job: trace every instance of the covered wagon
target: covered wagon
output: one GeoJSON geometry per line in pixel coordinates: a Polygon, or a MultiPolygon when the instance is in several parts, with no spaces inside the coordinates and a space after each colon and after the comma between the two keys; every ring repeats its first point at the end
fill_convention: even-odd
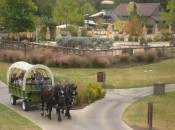
{"type": "Polygon", "coordinates": [[[30,107],[31,106],[40,104],[41,90],[39,87],[39,82],[37,82],[36,77],[36,73],[41,74],[39,75],[43,78],[42,79],[41,85],[54,85],[54,77],[52,71],[47,66],[40,64],[33,65],[23,61],[18,61],[20,62],[13,63],[9,68],[7,72],[7,82],[9,90],[9,92],[11,95],[10,101],[12,105],[16,105],[16,101],[20,99],[22,99],[22,108],[24,111],[28,111],[30,107]]]}

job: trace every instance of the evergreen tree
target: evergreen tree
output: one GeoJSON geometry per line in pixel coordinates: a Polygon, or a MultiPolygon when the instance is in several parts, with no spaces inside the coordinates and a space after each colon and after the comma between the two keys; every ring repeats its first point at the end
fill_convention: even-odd
{"type": "Polygon", "coordinates": [[[139,19],[139,15],[137,13],[137,4],[134,2],[130,2],[127,8],[127,9],[129,13],[129,19],[133,16],[137,16],[139,19]]]}

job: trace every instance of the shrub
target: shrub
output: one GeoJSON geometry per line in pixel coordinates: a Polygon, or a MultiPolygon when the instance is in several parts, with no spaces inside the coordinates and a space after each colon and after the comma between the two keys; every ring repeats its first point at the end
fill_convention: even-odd
{"type": "Polygon", "coordinates": [[[94,49],[94,47],[97,47],[101,49],[107,49],[112,47],[114,40],[111,38],[107,38],[91,37],[61,37],[56,39],[58,47],[59,46],[66,47],[70,47],[84,49],[94,49]]]}
{"type": "Polygon", "coordinates": [[[145,38],[143,37],[141,37],[140,41],[140,45],[147,45],[147,42],[145,38]]]}
{"type": "Polygon", "coordinates": [[[128,37],[128,41],[132,42],[133,40],[133,38],[134,37],[130,36],[128,37]]]}
{"type": "Polygon", "coordinates": [[[32,64],[38,64],[39,62],[38,63],[38,58],[36,57],[31,57],[28,59],[28,63],[29,62],[32,64]]]}
{"type": "Polygon", "coordinates": [[[38,63],[43,64],[44,64],[47,59],[51,59],[53,54],[50,50],[45,49],[41,48],[43,49],[37,48],[39,49],[35,49],[29,52],[28,55],[27,59],[30,63],[35,64],[40,64],[38,63]]]}
{"type": "Polygon", "coordinates": [[[130,59],[130,55],[127,53],[123,54],[119,57],[119,62],[122,63],[129,63],[130,59]]]}
{"type": "Polygon", "coordinates": [[[169,34],[163,34],[160,38],[161,41],[168,41],[172,40],[172,36],[169,34]]]}
{"type": "Polygon", "coordinates": [[[147,41],[148,42],[152,42],[152,38],[148,38],[147,41]]]}
{"type": "Polygon", "coordinates": [[[144,61],[144,57],[145,53],[144,51],[139,51],[135,53],[134,54],[133,56],[134,58],[137,62],[143,62],[144,61]]]}
{"type": "Polygon", "coordinates": [[[152,28],[147,28],[147,32],[148,34],[152,34],[153,30],[152,32],[152,28]]]}
{"type": "Polygon", "coordinates": [[[7,56],[5,52],[6,51],[1,51],[0,54],[0,59],[3,61],[7,61],[7,56]]]}
{"type": "Polygon", "coordinates": [[[117,35],[115,35],[114,38],[115,41],[119,41],[120,37],[117,35]]]}
{"type": "Polygon", "coordinates": [[[61,31],[61,36],[67,36],[67,32],[65,31],[61,31]]]}
{"type": "Polygon", "coordinates": [[[157,53],[155,49],[150,49],[146,51],[145,54],[145,61],[149,62],[149,63],[154,61],[157,57],[157,53]]]}
{"type": "MultiPolygon", "coordinates": [[[[26,57],[28,62],[32,64],[44,64],[51,67],[75,68],[82,67],[92,67],[99,68],[97,67],[103,68],[108,66],[113,63],[112,59],[112,56],[110,55],[96,55],[98,54],[80,56],[76,55],[65,55],[54,52],[54,54],[51,50],[43,49],[36,49],[27,53],[26,57]]],[[[0,60],[10,62],[14,62],[22,60],[26,60],[24,58],[24,52],[22,51],[1,51],[0,54],[0,60]]]]}
{"type": "Polygon", "coordinates": [[[55,65],[59,66],[60,67],[67,68],[68,67],[73,68],[82,67],[81,64],[83,61],[84,63],[86,58],[84,57],[83,57],[76,55],[58,55],[58,54],[54,56],[53,59],[55,63],[55,65]]]}
{"type": "Polygon", "coordinates": [[[90,67],[100,68],[104,68],[105,67],[105,63],[104,62],[100,62],[97,60],[93,59],[91,62],[90,67]]]}
{"type": "Polygon", "coordinates": [[[124,37],[122,37],[124,36],[120,37],[120,41],[124,41],[124,37]]]}
{"type": "Polygon", "coordinates": [[[77,32],[78,30],[76,26],[70,26],[68,27],[69,29],[70,34],[71,32],[71,36],[75,36],[73,37],[77,36],[77,32]]]}
{"type": "Polygon", "coordinates": [[[159,57],[163,57],[164,56],[162,50],[163,49],[157,48],[156,47],[157,56],[159,57]]]}
{"type": "Polygon", "coordinates": [[[90,26],[88,26],[87,29],[88,31],[92,31],[94,28],[90,26]]]}
{"type": "Polygon", "coordinates": [[[134,38],[134,42],[138,42],[138,36],[135,36],[134,38]]]}
{"type": "Polygon", "coordinates": [[[153,39],[153,41],[158,42],[156,41],[160,41],[160,37],[159,36],[155,36],[153,39]]]}
{"type": "Polygon", "coordinates": [[[24,52],[22,51],[6,50],[5,51],[1,51],[0,54],[0,59],[3,61],[12,62],[21,61],[19,60],[24,60],[24,52]]]}
{"type": "Polygon", "coordinates": [[[87,86],[83,85],[83,83],[75,81],[74,82],[77,87],[78,85],[77,89],[78,93],[75,98],[75,105],[80,105],[84,103],[87,103],[86,96],[86,87],[87,86]]]}
{"type": "Polygon", "coordinates": [[[45,61],[45,65],[51,67],[55,67],[55,62],[51,59],[49,59],[45,61]]]}
{"type": "Polygon", "coordinates": [[[133,49],[129,48],[125,48],[123,49],[122,50],[122,54],[128,53],[128,54],[132,55],[133,53],[133,49]]]}
{"type": "Polygon", "coordinates": [[[88,103],[90,103],[94,102],[94,101],[99,99],[105,96],[105,92],[103,91],[102,90],[102,85],[100,84],[93,84],[89,83],[91,84],[87,84],[86,91],[86,99],[88,103]]]}
{"type": "Polygon", "coordinates": [[[75,60],[71,60],[70,62],[69,60],[68,67],[74,68],[78,68],[82,66],[81,65],[80,62],[75,60]]]}
{"type": "Polygon", "coordinates": [[[89,55],[87,58],[90,64],[90,67],[101,68],[107,67],[110,63],[110,56],[105,55],[107,56],[103,56],[95,54],[96,55],[89,55]]]}
{"type": "Polygon", "coordinates": [[[84,38],[85,37],[87,36],[87,29],[85,28],[81,28],[81,34],[84,38]]]}
{"type": "Polygon", "coordinates": [[[77,96],[75,98],[75,103],[76,105],[91,103],[104,97],[106,93],[107,92],[102,89],[102,85],[99,83],[84,82],[77,80],[75,81],[72,82],[77,86],[78,95],[77,93],[77,96]]]}

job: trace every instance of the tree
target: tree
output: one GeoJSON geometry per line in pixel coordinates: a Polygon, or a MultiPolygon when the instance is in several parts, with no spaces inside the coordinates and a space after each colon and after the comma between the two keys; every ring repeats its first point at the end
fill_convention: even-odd
{"type": "Polygon", "coordinates": [[[35,4],[36,4],[38,8],[36,12],[36,15],[40,17],[45,17],[49,18],[49,19],[53,17],[52,15],[54,7],[55,7],[56,1],[57,0],[33,0],[35,4]]]}
{"type": "Polygon", "coordinates": [[[138,17],[136,16],[132,16],[130,20],[125,24],[124,31],[127,33],[125,34],[129,34],[131,36],[140,36],[142,33],[142,25],[138,17]]]}
{"type": "Polygon", "coordinates": [[[171,25],[173,29],[173,33],[174,32],[175,24],[175,0],[169,0],[167,5],[166,8],[168,11],[169,12],[162,13],[162,17],[166,22],[167,25],[171,25]]]}
{"type": "Polygon", "coordinates": [[[82,13],[83,11],[83,15],[88,14],[90,15],[94,13],[95,11],[94,7],[88,2],[86,2],[85,4],[84,2],[82,9],[83,7],[82,11],[83,9],[82,13]]]}
{"type": "Polygon", "coordinates": [[[137,11],[138,5],[134,2],[130,2],[127,8],[127,9],[129,13],[129,20],[132,16],[136,16],[139,17],[138,13],[137,15],[137,11]]]}
{"type": "Polygon", "coordinates": [[[0,27],[2,24],[3,19],[2,14],[2,10],[5,4],[5,0],[1,0],[0,5],[0,27]]]}
{"type": "Polygon", "coordinates": [[[80,7],[78,3],[79,2],[77,2],[73,0],[57,0],[56,2],[56,6],[54,10],[53,17],[54,15],[54,20],[58,23],[65,23],[66,25],[66,31],[67,29],[67,24],[75,24],[79,22],[83,19],[83,15],[80,12],[80,7]]]}
{"type": "Polygon", "coordinates": [[[126,21],[115,21],[114,25],[114,29],[120,32],[123,32],[124,27],[126,23],[126,21]]]}
{"type": "Polygon", "coordinates": [[[100,34],[101,34],[101,30],[103,27],[103,20],[104,19],[101,18],[97,19],[96,24],[97,22],[96,29],[99,29],[100,30],[100,34]]]}
{"type": "Polygon", "coordinates": [[[20,32],[24,32],[28,30],[33,30],[35,27],[35,19],[34,14],[37,9],[37,8],[34,3],[30,0],[6,0],[4,7],[2,8],[3,26],[10,32],[14,32],[18,34],[20,32]]]}
{"type": "Polygon", "coordinates": [[[128,34],[133,37],[134,36],[140,36],[142,33],[142,26],[140,18],[138,14],[137,13],[137,4],[134,2],[130,2],[127,8],[127,9],[129,13],[129,17],[128,21],[125,25],[124,30],[126,33],[127,34],[128,34]]]}
{"type": "Polygon", "coordinates": [[[49,27],[51,35],[51,39],[54,39],[55,35],[54,37],[55,33],[55,28],[56,24],[53,19],[53,11],[56,4],[56,0],[33,0],[35,4],[36,4],[38,8],[35,14],[37,15],[39,19],[38,19],[37,23],[37,27],[40,31],[40,38],[43,38],[44,40],[45,36],[47,27],[49,27]]]}

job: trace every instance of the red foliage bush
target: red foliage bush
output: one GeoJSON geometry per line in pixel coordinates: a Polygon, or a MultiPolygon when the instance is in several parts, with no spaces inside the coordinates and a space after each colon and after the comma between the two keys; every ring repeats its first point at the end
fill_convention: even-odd
{"type": "Polygon", "coordinates": [[[25,59],[25,55],[23,51],[8,50],[4,50],[0,52],[0,59],[4,60],[2,61],[13,62],[20,61],[25,59]]]}
{"type": "Polygon", "coordinates": [[[158,57],[157,54],[156,50],[154,49],[150,49],[146,51],[145,54],[145,60],[148,62],[152,62],[158,57]]]}
{"type": "MultiPolygon", "coordinates": [[[[66,55],[57,53],[50,50],[44,49],[36,49],[26,53],[26,59],[29,63],[34,64],[38,64],[38,63],[47,65],[48,66],[57,67],[61,67],[65,68],[70,67],[68,68],[73,68],[84,67],[82,68],[89,67],[106,67],[111,64],[111,56],[105,55],[100,55],[96,54],[90,55],[80,56],[72,54],[73,55],[66,55]]],[[[0,56],[1,60],[9,62],[15,62],[21,60],[25,60],[25,56],[23,51],[18,51],[4,50],[6,51],[1,51],[0,56]]]]}
{"type": "Polygon", "coordinates": [[[135,52],[133,55],[134,59],[138,62],[143,62],[144,61],[144,57],[145,53],[144,51],[137,51],[139,52],[135,52]]]}
{"type": "Polygon", "coordinates": [[[130,59],[130,55],[127,53],[122,54],[119,58],[119,61],[122,63],[129,63],[130,59]]]}

